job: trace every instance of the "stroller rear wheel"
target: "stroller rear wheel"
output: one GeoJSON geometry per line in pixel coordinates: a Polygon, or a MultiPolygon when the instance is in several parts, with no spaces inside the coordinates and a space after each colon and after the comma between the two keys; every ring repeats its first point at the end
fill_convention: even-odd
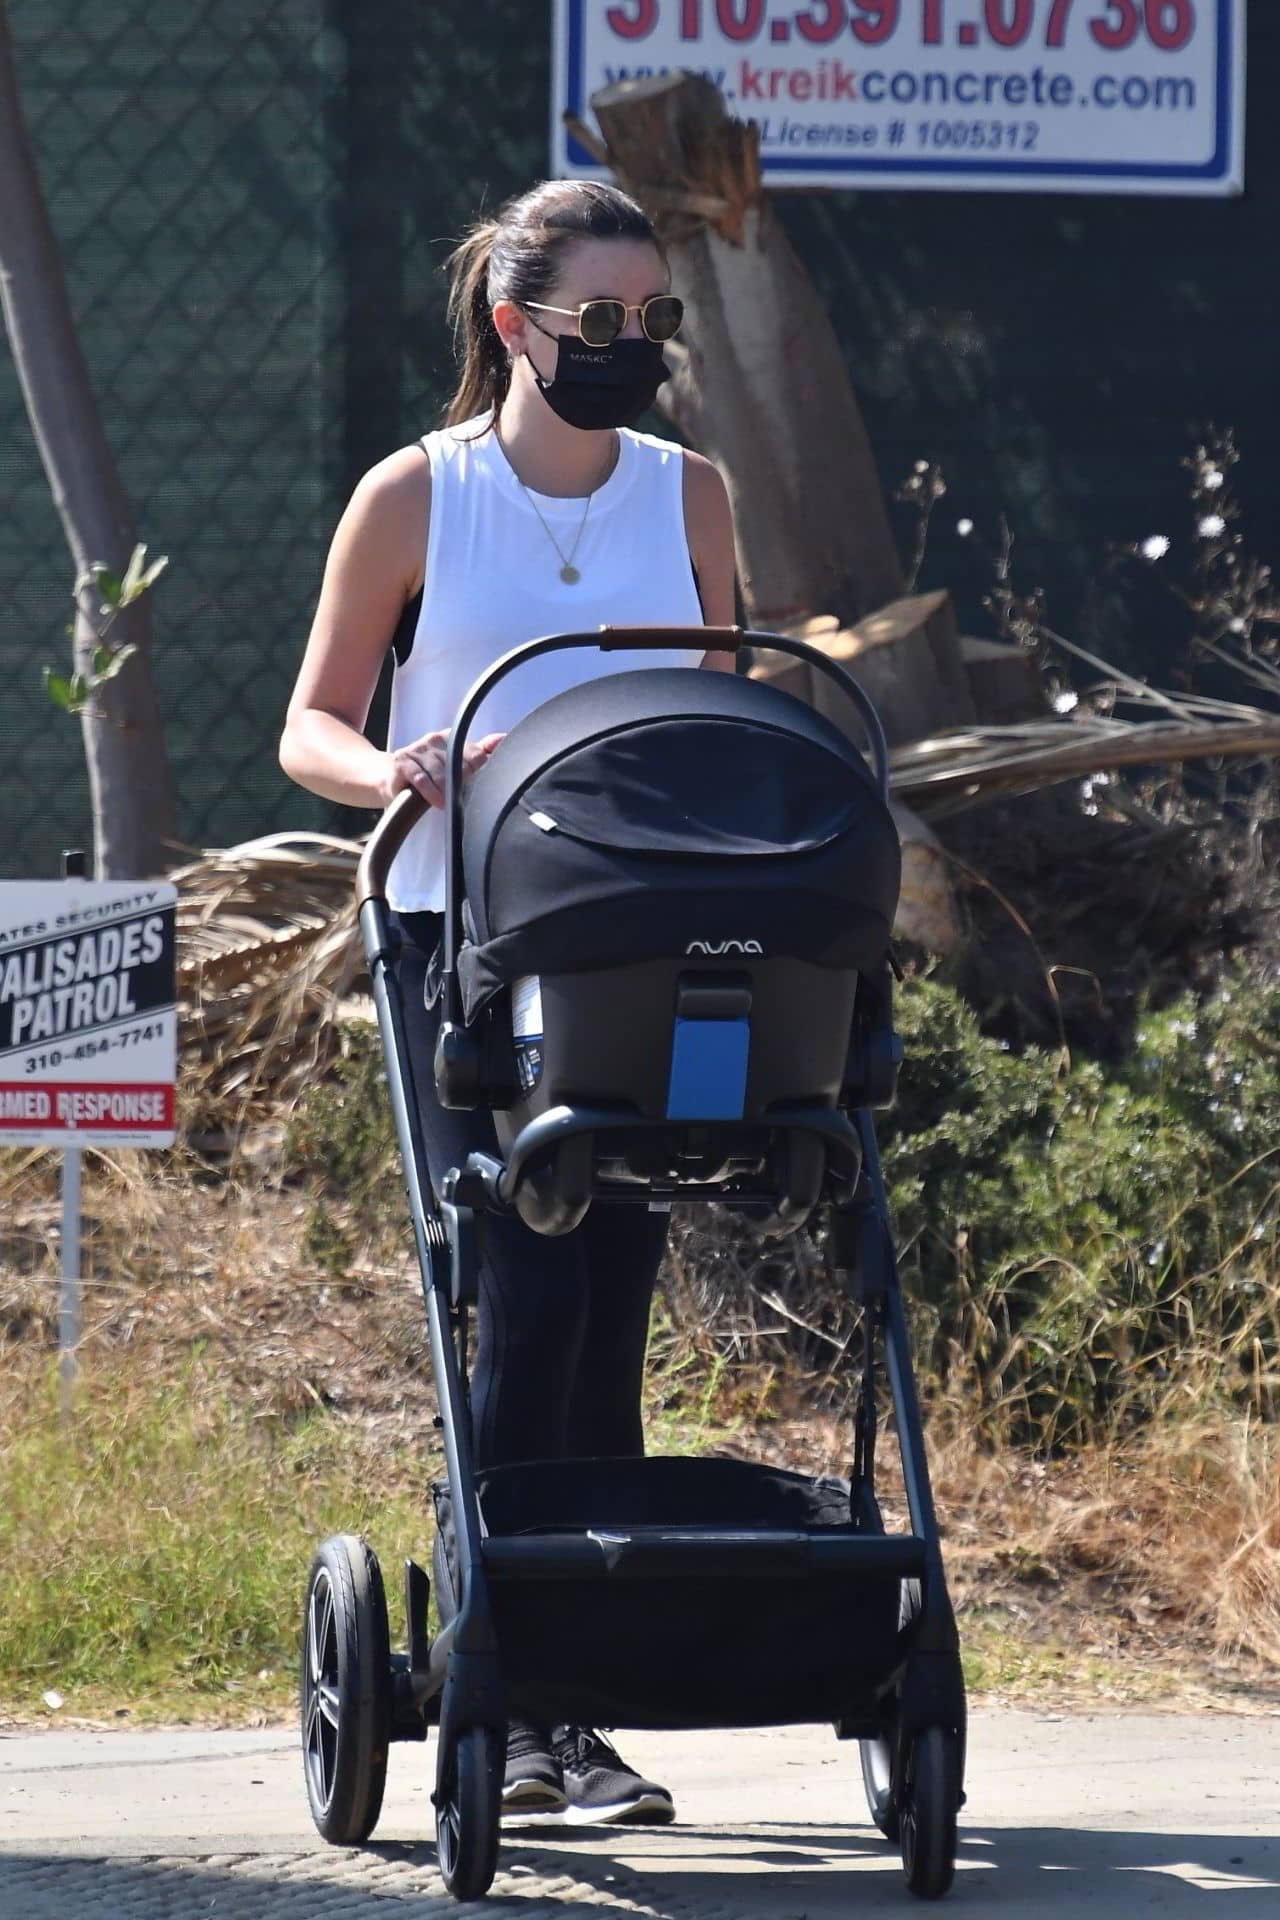
{"type": "Polygon", "coordinates": [[[909,1889],[921,1898],[936,1899],[947,1893],[954,1875],[956,1844],[956,1823],[959,1798],[959,1752],[955,1734],[940,1728],[930,1728],[914,1736],[908,1749],[904,1781],[897,1809],[903,1866],[909,1889]]]}
{"type": "MultiPolygon", "coordinates": [[[[899,1810],[893,1775],[893,1758],[896,1741],[890,1733],[874,1739],[864,1739],[859,1742],[863,1782],[870,1816],[875,1827],[890,1843],[898,1843],[900,1836],[899,1810]]],[[[922,1604],[921,1587],[918,1579],[906,1579],[901,1584],[899,1600],[899,1637],[908,1633],[920,1613],[922,1604]]],[[[878,1508],[872,1499],[872,1529],[880,1534],[884,1531],[878,1508]]]]}
{"type": "Polygon", "coordinates": [[[895,1843],[899,1840],[899,1815],[893,1792],[892,1769],[892,1745],[886,1737],[859,1741],[863,1782],[870,1816],[874,1825],[885,1838],[895,1843]]]}
{"type": "Polygon", "coordinates": [[[479,1726],[462,1731],[444,1761],[436,1803],[436,1840],[440,1871],[447,1890],[458,1900],[476,1900],[486,1893],[496,1872],[505,1749],[505,1732],[479,1726]]]}
{"type": "Polygon", "coordinates": [[[387,1609],[379,1564],[371,1547],[354,1535],[338,1535],[324,1542],[313,1560],[306,1596],[301,1656],[301,1725],[306,1785],[313,1819],[322,1836],[334,1844],[358,1845],[373,1831],[381,1810],[386,1775],[392,1688],[387,1609]]]}

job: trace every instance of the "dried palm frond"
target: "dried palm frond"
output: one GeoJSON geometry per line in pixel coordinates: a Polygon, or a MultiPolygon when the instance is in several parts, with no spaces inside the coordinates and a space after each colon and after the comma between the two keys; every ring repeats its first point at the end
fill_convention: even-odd
{"type": "MultiPolygon", "coordinates": [[[[1103,676],[1083,693],[1077,709],[1064,716],[965,731],[904,744],[893,751],[891,779],[895,792],[934,817],[986,800],[1035,792],[1066,780],[1104,774],[1122,767],[1178,763],[1201,758],[1258,758],[1280,752],[1280,711],[1191,693],[1171,694],[1119,671],[1084,648],[1049,629],[1041,629],[1041,638],[1103,676]],[[1116,707],[1157,714],[1158,718],[1128,719],[1117,716],[1116,707]]],[[[1270,663],[1248,662],[1218,650],[1217,659],[1266,691],[1280,697],[1280,675],[1270,663]]]]}
{"type": "MultiPolygon", "coordinates": [[[[989,800],[1027,794],[1070,780],[1130,766],[1169,764],[1200,758],[1255,758],[1280,752],[1280,715],[1254,710],[1248,720],[1224,717],[1208,721],[1202,714],[1135,723],[1097,714],[967,730],[900,745],[891,753],[891,780],[894,793],[925,815],[934,818],[989,800]]],[[[1204,707],[1214,703],[1188,701],[1187,706],[1204,707]]]]}
{"type": "Polygon", "coordinates": [[[185,1119],[188,1130],[220,1130],[289,1103],[333,1048],[338,1006],[363,966],[352,901],[359,844],[319,833],[281,833],[203,856],[171,876],[178,887],[178,983],[185,1119]]]}

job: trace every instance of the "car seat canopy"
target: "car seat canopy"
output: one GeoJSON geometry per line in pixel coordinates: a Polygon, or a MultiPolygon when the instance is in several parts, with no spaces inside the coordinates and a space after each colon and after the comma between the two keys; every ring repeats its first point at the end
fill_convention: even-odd
{"type": "Polygon", "coordinates": [[[883,961],[898,895],[901,859],[893,820],[856,745],[825,719],[788,694],[722,672],[650,669],[605,676],[557,695],[512,729],[471,783],[464,822],[463,873],[468,925],[459,967],[468,1017],[496,991],[523,975],[583,971],[687,953],[785,955],[832,967],[866,970],[883,961]]]}

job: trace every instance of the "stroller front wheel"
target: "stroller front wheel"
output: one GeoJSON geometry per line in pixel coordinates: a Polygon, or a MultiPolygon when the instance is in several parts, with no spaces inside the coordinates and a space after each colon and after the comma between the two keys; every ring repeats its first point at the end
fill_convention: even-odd
{"type": "Polygon", "coordinates": [[[938,1899],[949,1890],[954,1874],[956,1846],[956,1822],[960,1795],[958,1743],[953,1733],[935,1726],[915,1735],[910,1743],[898,1811],[899,1835],[905,1876],[910,1891],[923,1899],[938,1899]]]}
{"type": "Polygon", "coordinates": [[[440,1785],[436,1797],[436,1834],[439,1868],[447,1890],[460,1901],[482,1898],[491,1885],[497,1866],[503,1773],[505,1762],[505,1732],[481,1726],[463,1730],[442,1763],[440,1785]]]}

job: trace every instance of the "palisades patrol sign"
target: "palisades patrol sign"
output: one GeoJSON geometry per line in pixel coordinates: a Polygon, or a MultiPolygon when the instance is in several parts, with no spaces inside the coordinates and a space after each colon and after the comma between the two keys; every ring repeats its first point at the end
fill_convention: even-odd
{"type": "Polygon", "coordinates": [[[176,1051],[175,927],[176,889],[154,882],[108,883],[66,881],[0,883],[0,1144],[157,1146],[173,1142],[176,1051]]]}
{"type": "Polygon", "coordinates": [[[591,94],[612,85],[687,68],[718,87],[731,114],[757,123],[764,181],[775,186],[1217,195],[1238,193],[1243,185],[1245,0],[808,0],[555,0],[552,174],[608,178],[563,122],[566,110],[589,126],[591,94]]]}

